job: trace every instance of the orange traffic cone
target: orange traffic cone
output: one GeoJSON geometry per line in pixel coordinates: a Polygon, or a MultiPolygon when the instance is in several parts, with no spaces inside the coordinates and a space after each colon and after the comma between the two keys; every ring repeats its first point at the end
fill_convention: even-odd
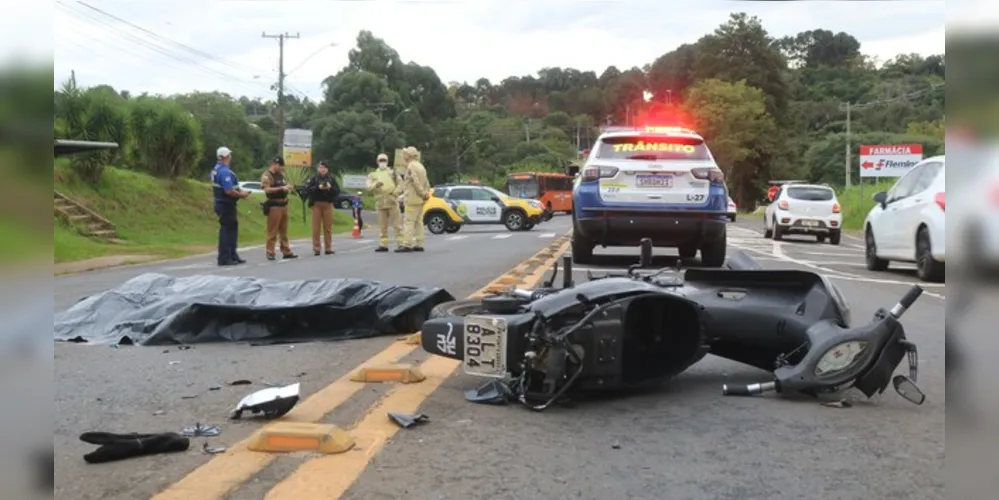
{"type": "Polygon", "coordinates": [[[361,233],[359,225],[357,219],[355,219],[352,235],[353,238],[361,238],[361,233]]]}

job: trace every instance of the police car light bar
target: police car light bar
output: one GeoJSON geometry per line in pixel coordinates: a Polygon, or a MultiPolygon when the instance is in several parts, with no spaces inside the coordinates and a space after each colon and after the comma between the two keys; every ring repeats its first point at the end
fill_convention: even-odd
{"type": "Polygon", "coordinates": [[[776,186],[788,184],[802,184],[807,183],[807,181],[801,180],[771,180],[767,182],[770,185],[774,185],[776,186]]]}
{"type": "Polygon", "coordinates": [[[618,132],[634,132],[657,133],[661,133],[665,134],[672,133],[676,133],[697,134],[697,132],[688,128],[676,126],[644,126],[640,127],[628,126],[604,126],[599,128],[601,133],[618,132]]]}

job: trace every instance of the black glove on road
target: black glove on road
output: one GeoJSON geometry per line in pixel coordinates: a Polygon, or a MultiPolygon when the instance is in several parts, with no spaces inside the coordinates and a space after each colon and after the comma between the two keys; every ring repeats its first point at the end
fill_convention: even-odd
{"type": "Polygon", "coordinates": [[[84,456],[84,460],[89,463],[103,463],[141,456],[162,453],[185,451],[189,449],[189,439],[177,433],[143,434],[134,433],[126,434],[117,434],[102,432],[87,432],[80,435],[80,439],[85,442],[102,446],[96,450],[84,456]]]}

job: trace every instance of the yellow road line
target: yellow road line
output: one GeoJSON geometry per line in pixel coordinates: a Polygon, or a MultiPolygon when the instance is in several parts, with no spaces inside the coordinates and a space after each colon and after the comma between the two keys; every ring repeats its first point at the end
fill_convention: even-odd
{"type": "MultiPolygon", "coordinates": [[[[431,355],[420,367],[420,371],[428,378],[422,383],[394,387],[349,433],[355,438],[355,450],[340,454],[323,456],[309,460],[268,492],[264,500],[338,499],[343,495],[364,471],[370,462],[400,428],[387,418],[387,412],[415,413],[423,401],[429,397],[454,371],[462,363],[457,360],[431,355]]],[[[530,288],[536,286],[549,268],[570,245],[566,241],[548,261],[523,280],[522,286],[530,288]]]]}
{"type": "MultiPolygon", "coordinates": [[[[224,453],[216,456],[158,494],[150,500],[221,500],[266,467],[275,459],[276,455],[251,451],[247,448],[249,437],[234,444],[224,453]]],[[[385,349],[300,403],[282,419],[303,422],[317,422],[361,390],[366,384],[350,381],[351,375],[361,367],[395,363],[415,350],[417,346],[395,341],[385,349]]],[[[549,245],[533,256],[528,261],[548,260],[549,264],[542,269],[550,266],[566,248],[565,244],[551,257],[544,259],[553,253],[549,245]]],[[[508,272],[468,297],[480,296],[500,284],[501,279],[507,276],[508,272]]],[[[432,373],[424,373],[429,379],[413,386],[428,386],[434,382],[430,380],[432,373]]]]}

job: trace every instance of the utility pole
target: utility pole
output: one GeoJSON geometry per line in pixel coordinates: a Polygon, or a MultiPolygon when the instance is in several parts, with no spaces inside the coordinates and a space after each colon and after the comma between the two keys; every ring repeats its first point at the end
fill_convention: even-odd
{"type": "Polygon", "coordinates": [[[262,35],[263,38],[273,38],[278,40],[279,44],[279,69],[277,90],[278,94],[277,107],[278,105],[278,140],[279,154],[283,155],[285,128],[284,97],[284,80],[286,76],[284,69],[284,43],[286,39],[296,39],[300,38],[300,34],[291,35],[286,32],[278,35],[268,35],[265,31],[262,35]]]}
{"type": "Polygon", "coordinates": [[[849,101],[845,103],[846,119],[846,134],[845,157],[844,163],[845,175],[845,187],[849,188],[851,185],[851,104],[849,101]]]}

